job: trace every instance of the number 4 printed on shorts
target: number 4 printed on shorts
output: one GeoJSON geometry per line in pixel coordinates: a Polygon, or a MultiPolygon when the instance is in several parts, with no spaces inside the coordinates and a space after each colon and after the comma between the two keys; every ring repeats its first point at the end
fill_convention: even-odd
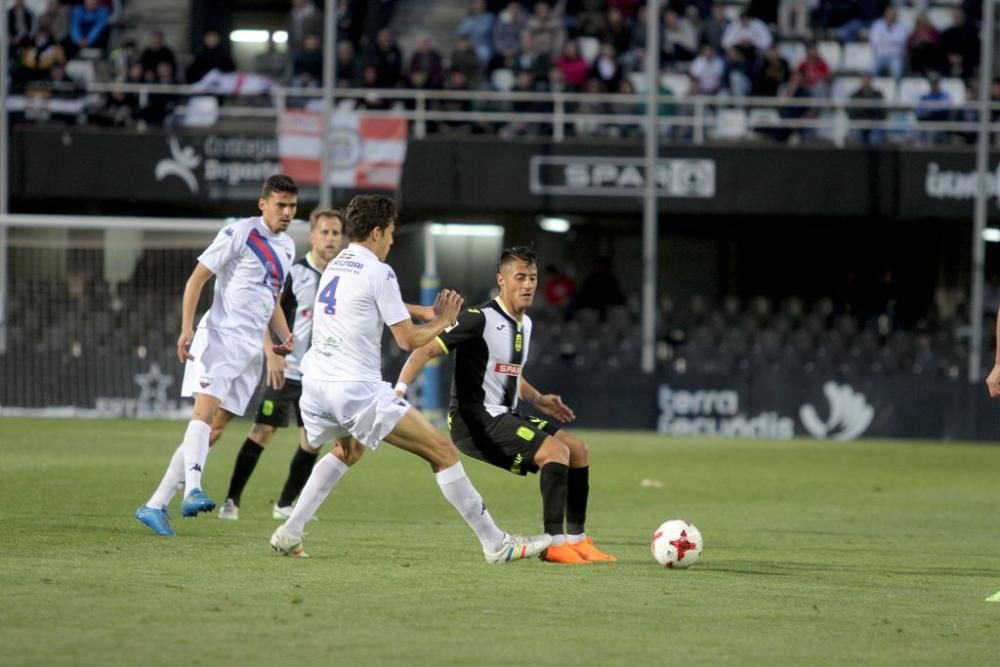
{"type": "Polygon", "coordinates": [[[318,301],[326,305],[323,313],[332,315],[335,314],[336,300],[335,295],[339,281],[340,276],[335,276],[322,291],[319,296],[318,301]]]}

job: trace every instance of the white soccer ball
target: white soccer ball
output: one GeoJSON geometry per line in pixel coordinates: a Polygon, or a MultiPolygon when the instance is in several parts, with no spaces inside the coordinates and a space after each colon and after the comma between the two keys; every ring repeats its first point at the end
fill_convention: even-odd
{"type": "Polygon", "coordinates": [[[654,533],[651,542],[651,549],[654,559],[660,564],[667,568],[676,569],[689,567],[699,560],[703,547],[703,543],[701,534],[697,527],[685,520],[676,519],[667,521],[660,525],[654,533]]]}

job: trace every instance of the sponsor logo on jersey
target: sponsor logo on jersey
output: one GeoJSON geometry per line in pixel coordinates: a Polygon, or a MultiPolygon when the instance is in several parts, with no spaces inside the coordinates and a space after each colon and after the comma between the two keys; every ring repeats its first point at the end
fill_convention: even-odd
{"type": "Polygon", "coordinates": [[[494,369],[496,373],[512,376],[519,376],[521,371],[521,364],[513,364],[496,362],[494,369]]]}
{"type": "Polygon", "coordinates": [[[523,339],[522,335],[519,331],[515,337],[514,348],[516,352],[522,352],[523,339]]]}

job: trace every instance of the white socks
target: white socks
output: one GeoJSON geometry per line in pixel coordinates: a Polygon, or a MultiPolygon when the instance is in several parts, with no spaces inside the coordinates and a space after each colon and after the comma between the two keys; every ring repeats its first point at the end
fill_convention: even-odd
{"type": "Polygon", "coordinates": [[[300,494],[291,514],[284,525],[285,531],[294,536],[299,537],[303,534],[305,525],[350,467],[330,452],[316,463],[308,480],[300,494]]]}
{"type": "Polygon", "coordinates": [[[195,489],[200,489],[202,472],[209,449],[209,441],[211,433],[211,426],[199,420],[190,420],[181,447],[183,454],[185,493],[189,494],[195,489]]]}
{"type": "Polygon", "coordinates": [[[461,462],[434,474],[442,493],[461,515],[480,540],[484,551],[493,552],[499,548],[504,538],[504,532],[499,528],[486,508],[479,493],[473,486],[464,471],[461,462]]]}
{"type": "Polygon", "coordinates": [[[155,492],[146,503],[148,507],[159,509],[168,505],[175,494],[179,484],[184,481],[184,466],[183,445],[179,445],[175,451],[160,483],[155,492]]]}

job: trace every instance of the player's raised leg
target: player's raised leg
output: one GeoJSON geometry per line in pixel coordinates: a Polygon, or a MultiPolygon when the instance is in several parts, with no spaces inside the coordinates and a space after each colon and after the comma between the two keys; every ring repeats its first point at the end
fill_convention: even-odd
{"type": "Polygon", "coordinates": [[[486,559],[490,563],[503,563],[538,555],[550,544],[551,538],[547,535],[528,537],[510,535],[501,530],[494,521],[480,495],[466,475],[455,446],[432,425],[421,412],[412,407],[406,412],[393,429],[385,438],[386,442],[417,455],[429,462],[442,493],[463,518],[479,539],[486,559]]]}

